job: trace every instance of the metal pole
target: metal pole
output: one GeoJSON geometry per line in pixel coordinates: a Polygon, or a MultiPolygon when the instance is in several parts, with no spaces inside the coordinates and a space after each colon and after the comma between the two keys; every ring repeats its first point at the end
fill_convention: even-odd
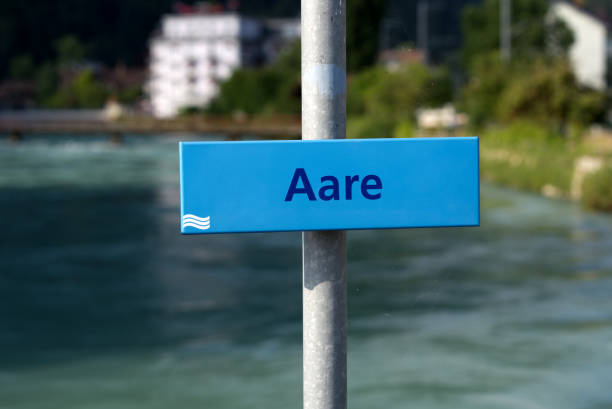
{"type": "MultiPolygon", "coordinates": [[[[303,232],[303,403],[305,409],[345,409],[347,405],[346,382],[346,233],[342,231],[303,232]]],[[[345,138],[346,130],[346,0],[301,0],[302,78],[302,139],[307,140],[345,138]]]]}
{"type": "Polygon", "coordinates": [[[512,31],[511,26],[512,22],[511,11],[511,0],[500,0],[500,44],[501,56],[502,60],[506,61],[510,60],[511,56],[511,47],[512,49],[511,40],[511,33],[512,31]]]}

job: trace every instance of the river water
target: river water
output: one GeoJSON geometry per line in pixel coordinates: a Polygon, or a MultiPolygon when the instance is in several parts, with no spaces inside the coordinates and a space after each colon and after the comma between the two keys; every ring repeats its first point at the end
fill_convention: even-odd
{"type": "MultiPolygon", "coordinates": [[[[301,408],[301,266],[300,233],[193,236],[179,235],[178,170],[177,141],[182,138],[130,137],[122,147],[110,146],[105,139],[32,138],[17,146],[0,139],[0,408],[35,408],[301,408]]],[[[348,342],[349,408],[569,408],[600,409],[612,407],[612,216],[585,212],[575,205],[484,185],[482,191],[482,227],[474,228],[356,231],[348,233],[348,342]]]]}

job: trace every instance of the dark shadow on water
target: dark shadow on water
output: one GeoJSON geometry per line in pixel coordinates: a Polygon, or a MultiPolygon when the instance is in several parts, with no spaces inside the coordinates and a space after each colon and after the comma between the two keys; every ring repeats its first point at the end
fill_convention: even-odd
{"type": "MultiPolygon", "coordinates": [[[[157,187],[72,188],[0,188],[0,368],[17,368],[103,356],[162,350],[216,354],[219,349],[245,345],[254,348],[271,340],[298,348],[301,341],[301,262],[300,233],[180,236],[177,185],[157,187]]],[[[606,285],[590,288],[584,276],[604,282],[611,266],[609,220],[574,214],[567,206],[560,206],[550,218],[548,203],[519,196],[515,202],[530,205],[513,211],[493,208],[484,211],[483,224],[480,228],[360,231],[348,232],[348,338],[372,338],[417,327],[436,314],[465,314],[542,303],[567,299],[566,292],[584,282],[584,290],[571,292],[579,302],[585,290],[589,299],[609,297],[606,285]]],[[[551,317],[527,318],[520,324],[530,326],[532,320],[539,326],[551,317]]],[[[587,322],[605,322],[604,317],[594,316],[587,322]]],[[[502,191],[501,199],[516,197],[502,191]]],[[[569,324],[581,324],[580,317],[569,324]]]]}
{"type": "Polygon", "coordinates": [[[50,188],[36,189],[0,189],[0,211],[4,216],[0,221],[0,240],[3,244],[0,250],[0,360],[4,365],[30,362],[39,364],[48,359],[86,355],[94,351],[110,350],[125,346],[138,347],[151,345],[159,338],[156,323],[161,313],[153,301],[161,291],[157,282],[147,274],[147,264],[140,261],[153,255],[157,228],[150,204],[154,195],[153,190],[132,188],[109,190],[50,188]]]}
{"type": "Polygon", "coordinates": [[[86,358],[102,354],[120,354],[185,345],[205,346],[211,342],[234,343],[250,343],[262,341],[273,336],[291,343],[300,341],[301,289],[299,236],[295,234],[265,235],[180,236],[179,231],[178,202],[162,203],[155,188],[124,188],[102,189],[54,188],[0,189],[0,302],[0,361],[3,367],[17,367],[86,358]]]}

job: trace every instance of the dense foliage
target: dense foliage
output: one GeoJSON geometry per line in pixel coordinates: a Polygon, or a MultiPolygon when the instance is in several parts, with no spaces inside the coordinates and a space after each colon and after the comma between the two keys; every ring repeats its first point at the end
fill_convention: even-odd
{"type": "Polygon", "coordinates": [[[435,107],[440,106],[452,99],[452,86],[450,76],[447,70],[443,68],[429,68],[422,64],[415,64],[403,65],[399,70],[389,71],[381,66],[376,66],[366,70],[350,78],[347,102],[347,109],[348,119],[347,130],[350,137],[368,137],[411,136],[415,113],[418,108],[435,107]]]}
{"type": "Polygon", "coordinates": [[[512,59],[502,62],[499,51],[499,0],[486,0],[480,5],[467,6],[463,13],[464,45],[462,50],[468,81],[461,93],[461,106],[469,114],[472,124],[479,127],[493,123],[508,124],[518,120],[528,120],[564,134],[573,129],[579,129],[603,118],[606,104],[605,94],[579,85],[572,71],[566,52],[573,42],[573,33],[564,23],[548,16],[549,2],[545,0],[513,0],[512,5],[512,59]]]}
{"type": "Polygon", "coordinates": [[[271,66],[256,69],[248,68],[237,70],[228,81],[223,83],[219,94],[209,105],[206,109],[207,113],[218,114],[232,114],[238,111],[248,114],[299,114],[301,110],[300,70],[301,60],[299,43],[297,43],[280,56],[279,60],[271,66]]]}
{"type": "MultiPolygon", "coordinates": [[[[55,42],[68,35],[78,38],[83,45],[86,57],[111,67],[121,62],[130,66],[143,66],[146,62],[148,50],[147,45],[151,35],[158,26],[162,15],[172,12],[176,0],[31,0],[27,1],[0,1],[0,62],[0,80],[9,74],[8,65],[18,64],[18,60],[26,55],[35,66],[55,59],[56,50],[55,42]]],[[[352,0],[347,3],[347,13],[350,17],[348,29],[349,67],[357,69],[373,62],[377,51],[379,28],[387,0],[352,0]]],[[[300,0],[250,0],[239,2],[238,12],[248,15],[267,17],[294,17],[300,14],[300,0]]],[[[188,4],[194,4],[199,0],[182,0],[188,4]]],[[[227,4],[231,2],[218,0],[212,3],[227,4]]]]}
{"type": "Polygon", "coordinates": [[[604,167],[600,170],[586,177],[583,186],[583,201],[589,208],[606,211],[612,211],[612,166],[609,165],[604,167]]]}
{"type": "MultiPolygon", "coordinates": [[[[10,61],[18,56],[27,54],[36,65],[55,59],[55,44],[59,39],[69,34],[77,38],[85,45],[88,57],[109,65],[121,62],[131,65],[144,64],[147,52],[146,45],[149,37],[158,24],[161,15],[171,11],[174,0],[90,0],[86,1],[74,0],[30,0],[26,1],[0,1],[0,61],[10,61]]],[[[0,64],[0,79],[7,74],[5,64],[0,64]]]]}
{"type": "MultiPolygon", "coordinates": [[[[550,4],[549,0],[512,0],[512,56],[520,58],[528,58],[562,52],[568,48],[573,41],[573,33],[564,23],[557,19],[552,19],[547,16],[550,4]]],[[[500,38],[500,0],[484,0],[482,4],[466,6],[462,13],[464,41],[462,49],[462,55],[465,65],[469,68],[481,56],[499,50],[500,38]]]]}
{"type": "MultiPolygon", "coordinates": [[[[130,102],[142,94],[132,86],[115,88],[108,84],[102,85],[91,68],[112,67],[123,63],[142,66],[146,63],[148,39],[156,28],[162,15],[172,11],[175,0],[92,0],[87,2],[72,0],[32,0],[28,2],[0,2],[0,62],[0,78],[30,84],[36,89],[34,98],[29,96],[27,104],[42,107],[62,107],[77,108],[102,106],[105,100],[111,96],[123,102],[130,102]]],[[[222,85],[222,93],[209,108],[209,112],[224,113],[238,110],[254,114],[273,112],[298,114],[300,110],[299,67],[299,50],[291,57],[287,56],[274,66],[256,70],[248,69],[239,70],[228,83],[222,85]]],[[[378,33],[387,0],[354,0],[346,4],[349,17],[347,41],[349,67],[357,70],[374,63],[377,55],[378,33]]],[[[300,2],[291,0],[252,0],[239,3],[239,12],[248,15],[257,15],[266,17],[299,15],[300,2]]],[[[183,3],[192,4],[196,0],[190,0],[183,3]]],[[[230,3],[230,1],[216,1],[216,3],[230,3]]]]}
{"type": "Polygon", "coordinates": [[[85,47],[75,36],[65,36],[54,42],[55,55],[47,62],[37,65],[29,55],[21,55],[13,59],[8,70],[10,79],[30,81],[35,84],[35,101],[37,106],[48,108],[101,108],[109,98],[113,98],[121,102],[130,103],[142,96],[142,90],[139,84],[121,87],[114,85],[102,83],[96,75],[99,67],[86,62],[87,52],[85,47]]]}
{"type": "MultiPolygon", "coordinates": [[[[467,80],[460,93],[460,107],[468,113],[472,124],[480,136],[481,176],[496,183],[545,194],[554,197],[569,197],[577,157],[591,151],[580,136],[586,127],[603,119],[607,104],[605,93],[580,85],[573,74],[567,51],[573,40],[573,34],[562,22],[553,20],[547,15],[549,2],[544,0],[513,0],[512,58],[505,60],[499,57],[499,0],[485,0],[482,5],[466,7],[463,18],[465,42],[462,54],[467,80]]],[[[612,211],[612,172],[607,168],[585,180],[582,201],[588,207],[612,211]]]]}
{"type": "Polygon", "coordinates": [[[569,196],[570,187],[574,168],[574,163],[577,153],[574,141],[569,139],[559,138],[558,134],[539,124],[526,120],[520,120],[502,128],[489,129],[480,134],[480,167],[482,176],[486,179],[500,184],[539,193],[547,190],[559,196],[569,196]]]}
{"type": "MultiPolygon", "coordinates": [[[[55,51],[54,42],[67,35],[74,35],[85,45],[89,57],[104,64],[112,66],[118,63],[124,63],[128,65],[141,65],[146,62],[148,38],[158,25],[162,15],[173,11],[173,6],[178,0],[36,0],[16,1],[0,1],[0,61],[9,62],[19,55],[28,54],[36,65],[54,58],[55,51]]],[[[239,11],[245,14],[272,17],[299,15],[300,2],[293,0],[248,0],[239,3],[239,11]]],[[[7,75],[6,64],[0,64],[0,79],[7,75]]],[[[185,3],[192,4],[200,0],[181,0],[185,3]]],[[[215,1],[220,4],[227,1],[215,1]]]]}
{"type": "Polygon", "coordinates": [[[491,53],[475,58],[470,74],[470,79],[462,93],[462,108],[469,114],[473,124],[479,126],[494,122],[501,124],[526,119],[539,123],[557,131],[565,132],[568,127],[574,126],[580,128],[602,118],[605,112],[605,94],[582,87],[576,81],[568,61],[565,56],[551,57],[541,56],[529,60],[517,59],[508,63],[501,62],[498,53],[491,53]]]}
{"type": "MultiPolygon", "coordinates": [[[[493,124],[501,125],[527,121],[545,128],[558,135],[572,135],[604,116],[606,99],[604,94],[581,86],[577,83],[565,52],[573,40],[572,34],[563,23],[545,18],[549,3],[544,0],[516,0],[513,5],[514,19],[513,54],[510,60],[502,61],[499,54],[499,0],[486,0],[480,5],[471,5],[465,8],[463,25],[466,39],[464,50],[467,81],[458,89],[449,71],[443,67],[428,67],[419,63],[406,64],[395,70],[388,70],[363,58],[364,67],[349,76],[347,108],[348,120],[347,130],[350,137],[414,136],[415,112],[420,108],[438,107],[453,101],[454,95],[459,95],[458,102],[477,128],[493,124]]],[[[209,107],[207,111],[217,113],[230,113],[237,110],[251,114],[268,113],[299,113],[299,56],[297,53],[271,67],[257,70],[247,69],[237,71],[230,81],[223,85],[219,96],[209,107]]],[[[358,0],[353,7],[354,12],[366,10],[358,0]]]]}

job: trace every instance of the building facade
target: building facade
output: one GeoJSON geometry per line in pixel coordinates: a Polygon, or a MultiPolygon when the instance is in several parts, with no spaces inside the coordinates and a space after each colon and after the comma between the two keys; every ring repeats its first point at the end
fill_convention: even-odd
{"type": "Polygon", "coordinates": [[[242,16],[233,12],[189,12],[164,16],[162,20],[160,32],[150,40],[149,78],[147,88],[150,99],[152,112],[157,117],[172,117],[178,114],[182,108],[195,106],[202,107],[218,94],[221,82],[228,80],[237,68],[262,65],[273,62],[281,51],[300,37],[300,19],[279,19],[259,20],[242,16]]]}
{"type": "Polygon", "coordinates": [[[162,20],[161,33],[152,39],[150,45],[150,59],[148,89],[153,114],[158,117],[173,117],[183,108],[191,106],[203,106],[217,94],[221,82],[229,78],[238,67],[261,64],[260,45],[263,27],[255,20],[246,18],[234,13],[217,13],[215,14],[201,14],[167,15],[162,20]]]}

